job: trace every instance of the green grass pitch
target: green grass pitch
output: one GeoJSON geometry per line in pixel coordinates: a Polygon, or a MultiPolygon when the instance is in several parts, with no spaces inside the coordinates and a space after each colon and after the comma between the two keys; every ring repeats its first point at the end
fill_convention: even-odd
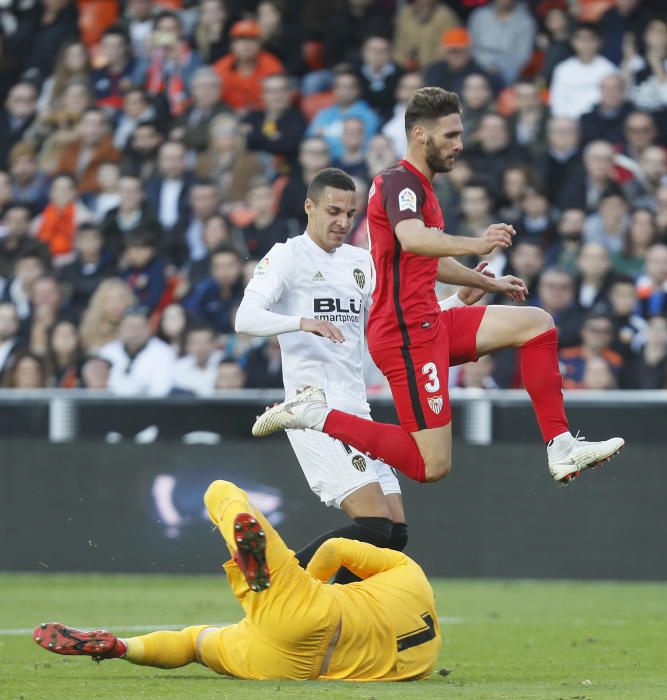
{"type": "Polygon", "coordinates": [[[24,575],[0,574],[0,698],[7,700],[102,698],[122,699],[189,698],[197,699],[338,698],[492,700],[498,698],[548,700],[635,700],[667,698],[667,584],[434,580],[445,643],[436,669],[449,669],[449,675],[434,674],[430,680],[415,683],[379,684],[303,682],[249,682],[220,677],[197,664],[170,672],[134,666],[118,660],[97,664],[86,658],[57,657],[35,646],[27,629],[47,619],[83,627],[106,627],[121,634],[128,628],[214,623],[239,619],[240,609],[221,576],[24,575]]]}

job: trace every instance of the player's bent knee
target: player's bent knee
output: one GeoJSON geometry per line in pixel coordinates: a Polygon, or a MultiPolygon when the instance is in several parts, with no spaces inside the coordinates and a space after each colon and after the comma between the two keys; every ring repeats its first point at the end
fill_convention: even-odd
{"type": "Polygon", "coordinates": [[[533,322],[535,326],[535,331],[539,334],[543,333],[555,328],[555,323],[551,314],[542,309],[536,307],[532,309],[533,318],[533,322]]]}

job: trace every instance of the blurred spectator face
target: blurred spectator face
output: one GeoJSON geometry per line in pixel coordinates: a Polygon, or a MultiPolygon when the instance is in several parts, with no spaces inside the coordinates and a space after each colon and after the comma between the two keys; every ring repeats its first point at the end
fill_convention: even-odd
{"type": "Polygon", "coordinates": [[[102,113],[97,111],[89,111],[84,114],[80,122],[79,129],[80,136],[83,144],[89,147],[97,146],[101,141],[107,131],[106,121],[102,113]]]}
{"type": "MultiPolygon", "coordinates": [[[[453,169],[448,174],[448,178],[455,189],[460,190],[463,188],[474,175],[471,165],[465,158],[459,157],[456,161],[453,169]]],[[[440,173],[435,176],[436,180],[444,175],[440,173]]]]}
{"type": "Polygon", "coordinates": [[[244,261],[242,269],[242,279],[244,287],[247,285],[254,276],[254,271],[259,261],[255,259],[249,259],[244,261]]]}
{"type": "Polygon", "coordinates": [[[181,37],[182,27],[176,16],[164,16],[156,23],[156,32],[163,34],[169,34],[176,38],[181,37]]]}
{"type": "Polygon", "coordinates": [[[114,284],[114,286],[108,286],[103,302],[102,309],[102,315],[105,320],[115,323],[120,321],[128,307],[132,302],[128,295],[128,290],[124,285],[114,284]]]}
{"type": "Polygon", "coordinates": [[[396,162],[397,156],[393,149],[392,143],[388,138],[381,134],[376,134],[369,141],[366,153],[366,160],[369,176],[373,177],[396,162]]]}
{"type": "Polygon", "coordinates": [[[75,201],[77,195],[77,191],[73,182],[69,177],[56,177],[53,181],[49,191],[50,201],[59,208],[63,208],[75,201]]]}
{"type": "Polygon", "coordinates": [[[75,240],[75,250],[84,261],[98,260],[101,254],[103,243],[103,238],[99,229],[91,227],[86,227],[76,232],[75,240]]]}
{"type": "Polygon", "coordinates": [[[238,150],[242,145],[239,121],[238,117],[232,114],[221,114],[212,121],[210,128],[211,143],[216,152],[221,153],[232,153],[238,150]]]}
{"type": "Polygon", "coordinates": [[[613,284],[610,290],[609,299],[614,315],[624,318],[630,316],[634,310],[637,302],[636,292],[634,283],[630,281],[620,281],[613,284]]]}
{"type": "Polygon", "coordinates": [[[11,176],[17,184],[28,184],[33,178],[37,171],[37,160],[34,156],[23,154],[17,157],[11,162],[10,167],[11,176]]]}
{"type": "Polygon", "coordinates": [[[528,188],[522,201],[522,208],[528,218],[536,219],[548,216],[549,212],[549,203],[546,197],[539,192],[531,188],[528,188]]]}
{"type": "Polygon", "coordinates": [[[179,304],[169,304],[163,311],[160,321],[160,329],[164,336],[172,342],[180,338],[184,331],[187,323],[187,317],[184,308],[179,304]]]}
{"type": "Polygon", "coordinates": [[[400,78],[395,95],[397,101],[401,104],[406,105],[412,97],[416,91],[424,86],[422,75],[417,72],[411,72],[405,74],[400,78]]]}
{"type": "Polygon", "coordinates": [[[486,388],[488,380],[490,379],[494,368],[493,358],[489,355],[483,355],[478,361],[465,364],[461,377],[463,386],[469,388],[486,388]]]}
{"type": "Polygon", "coordinates": [[[578,147],[579,143],[579,128],[577,122],[567,117],[557,117],[549,120],[547,127],[547,137],[550,150],[559,153],[567,153],[575,151],[578,147]]]}
{"type": "Polygon", "coordinates": [[[539,246],[531,243],[523,242],[514,245],[510,250],[510,258],[514,274],[524,279],[532,280],[539,274],[544,264],[544,256],[539,246]]]}
{"type": "Polygon", "coordinates": [[[597,354],[610,347],[613,337],[613,326],[610,318],[600,317],[587,319],[584,323],[581,331],[582,343],[584,347],[593,353],[597,354]]]}
{"type": "Polygon", "coordinates": [[[15,206],[7,209],[2,220],[6,231],[6,236],[17,238],[27,235],[29,231],[30,223],[30,215],[26,208],[15,206]]]}
{"type": "Polygon", "coordinates": [[[62,99],[62,104],[64,112],[69,115],[75,116],[82,115],[85,110],[91,103],[91,94],[86,84],[77,81],[66,86],[63,92],[62,99]]]}
{"type": "Polygon", "coordinates": [[[136,268],[145,268],[155,256],[156,251],[155,246],[147,243],[145,244],[134,243],[126,247],[124,254],[124,259],[127,265],[136,268]]]}
{"type": "Polygon", "coordinates": [[[241,270],[241,262],[237,256],[230,252],[225,251],[214,254],[211,261],[211,275],[214,279],[221,287],[226,288],[234,286],[240,278],[241,270]]]}
{"type": "Polygon", "coordinates": [[[667,155],[662,147],[656,146],[649,146],[640,154],[639,162],[643,172],[649,180],[654,183],[659,183],[667,174],[667,155]]]}
{"type": "Polygon", "coordinates": [[[583,158],[586,171],[588,175],[592,180],[600,182],[613,179],[613,150],[611,146],[608,142],[600,141],[596,141],[589,144],[585,149],[583,158]]]}
{"type": "Polygon", "coordinates": [[[129,314],[121,321],[119,336],[126,348],[131,354],[141,349],[147,343],[151,336],[150,326],[147,318],[140,314],[129,314]]]}
{"type": "Polygon", "coordinates": [[[640,250],[646,250],[655,240],[657,233],[654,215],[651,211],[644,209],[633,211],[631,217],[628,235],[632,246],[640,250]]]}
{"type": "Polygon", "coordinates": [[[128,45],[124,36],[115,33],[102,36],[101,44],[101,52],[107,64],[115,65],[122,64],[126,61],[128,50],[128,45]]]}
{"type": "Polygon", "coordinates": [[[562,270],[551,269],[544,272],[541,276],[538,287],[538,294],[544,308],[551,313],[555,313],[563,311],[571,307],[574,301],[574,282],[570,274],[562,270]]]}
{"type": "Polygon", "coordinates": [[[391,61],[391,47],[390,43],[387,39],[380,37],[370,37],[364,42],[362,50],[362,57],[364,64],[368,65],[372,71],[379,72],[381,68],[391,61]]]}
{"type": "Polygon", "coordinates": [[[14,388],[21,389],[29,389],[44,388],[46,385],[43,367],[37,358],[26,354],[17,361],[14,371],[14,388]]]}
{"type": "Polygon", "coordinates": [[[509,143],[509,132],[505,119],[498,115],[493,115],[489,114],[484,116],[480,122],[479,135],[479,142],[483,150],[492,153],[504,149],[509,143]]]}
{"type": "Polygon", "coordinates": [[[624,134],[629,148],[640,153],[654,142],[657,132],[653,118],[649,114],[640,112],[632,112],[627,116],[624,126],[624,134]]]}
{"type": "Polygon", "coordinates": [[[219,100],[221,92],[221,82],[219,77],[213,69],[204,69],[197,72],[193,78],[191,85],[193,100],[196,107],[203,109],[208,109],[215,105],[219,100]]]}
{"type": "Polygon", "coordinates": [[[17,310],[13,303],[5,302],[0,302],[0,344],[15,337],[18,329],[19,321],[17,310]]]}
{"type": "Polygon", "coordinates": [[[586,359],[583,375],[583,386],[585,389],[598,390],[604,390],[615,389],[617,385],[614,374],[609,364],[602,357],[594,357],[586,359]]]}
{"type": "Polygon", "coordinates": [[[139,89],[134,89],[129,91],[124,95],[123,102],[123,111],[130,119],[137,119],[148,108],[148,101],[143,91],[139,89]]]}
{"type": "Polygon", "coordinates": [[[118,164],[110,162],[105,162],[99,167],[97,175],[97,182],[101,192],[112,193],[118,193],[119,174],[120,170],[118,164]]]}
{"type": "Polygon", "coordinates": [[[34,306],[55,309],[59,307],[61,299],[61,294],[59,286],[56,280],[51,277],[41,277],[36,279],[32,287],[31,295],[31,299],[34,306]]]}
{"type": "Polygon", "coordinates": [[[77,350],[79,342],[78,328],[70,321],[63,320],[58,322],[54,327],[51,336],[51,348],[57,358],[72,358],[75,354],[77,350]]]}
{"type": "Polygon", "coordinates": [[[628,212],[628,206],[624,198],[619,195],[613,195],[602,198],[599,204],[598,210],[607,230],[613,230],[618,227],[628,212]]]}
{"type": "Polygon", "coordinates": [[[613,74],[604,78],[600,83],[601,93],[601,98],[600,103],[603,109],[609,111],[618,109],[623,103],[625,99],[625,81],[619,74],[613,74]]]}
{"type": "Polygon", "coordinates": [[[259,24],[262,37],[269,37],[279,32],[281,27],[282,15],[274,2],[260,2],[257,8],[257,20],[259,24]]]}
{"type": "Polygon", "coordinates": [[[94,390],[105,390],[108,385],[110,369],[110,365],[107,361],[100,358],[90,358],[84,364],[82,370],[82,378],[86,388],[94,390]]]}
{"type": "Polygon", "coordinates": [[[212,330],[208,329],[197,329],[190,331],[187,335],[186,346],[185,348],[186,354],[193,356],[199,365],[205,365],[211,355],[216,350],[215,336],[212,330]]]}
{"type": "Polygon", "coordinates": [[[565,10],[559,7],[556,7],[549,10],[546,14],[544,20],[545,27],[552,36],[559,36],[569,33],[568,16],[565,10]]]}
{"type": "Polygon", "coordinates": [[[84,44],[76,42],[67,47],[63,55],[63,62],[68,71],[75,73],[83,72],[87,66],[88,56],[86,48],[84,44]]]}
{"type": "Polygon", "coordinates": [[[191,204],[194,216],[200,220],[204,220],[216,212],[219,204],[219,193],[216,187],[211,184],[199,184],[192,187],[190,196],[191,204]]]}
{"type": "Polygon", "coordinates": [[[253,63],[255,62],[260,51],[260,42],[258,39],[247,37],[232,39],[231,46],[232,51],[239,61],[246,63],[253,63]]]}
{"type": "Polygon", "coordinates": [[[461,209],[466,219],[473,220],[478,220],[486,218],[490,215],[491,205],[491,200],[486,190],[482,187],[474,185],[468,185],[463,188],[461,198],[461,209]]]}
{"type": "Polygon", "coordinates": [[[162,176],[166,179],[181,179],[185,173],[186,167],[186,151],[183,144],[175,142],[170,142],[162,145],[159,152],[158,166],[162,176]]]}
{"type": "Polygon", "coordinates": [[[661,244],[655,244],[649,248],[646,255],[645,268],[647,273],[655,287],[662,287],[667,281],[667,245],[661,244]]]}
{"type": "Polygon", "coordinates": [[[290,105],[292,95],[290,87],[289,77],[281,75],[275,75],[264,78],[262,95],[266,107],[266,111],[272,114],[281,114],[287,110],[290,105]]]}
{"type": "Polygon", "coordinates": [[[587,28],[581,27],[575,31],[571,41],[572,47],[575,53],[580,60],[585,63],[591,62],[595,57],[599,51],[600,43],[598,36],[587,28]]]}
{"type": "Polygon", "coordinates": [[[22,82],[13,86],[10,90],[6,99],[5,104],[7,111],[14,119],[25,120],[29,118],[36,112],[37,90],[29,83],[22,82]]]}
{"type": "Polygon", "coordinates": [[[664,56],[667,51],[667,24],[664,19],[654,18],[648,24],[644,33],[644,41],[648,52],[652,51],[660,53],[664,56]]]}
{"type": "Polygon", "coordinates": [[[362,148],[365,138],[365,131],[363,122],[359,119],[353,118],[349,118],[344,121],[341,139],[346,150],[350,152],[357,152],[362,148]]]}
{"type": "Polygon", "coordinates": [[[224,390],[231,390],[243,388],[245,381],[245,375],[243,369],[235,362],[222,362],[218,368],[215,384],[215,389],[224,390]]]}
{"type": "Polygon", "coordinates": [[[607,250],[602,244],[596,243],[588,243],[583,246],[577,261],[577,267],[583,278],[588,282],[599,282],[604,278],[611,268],[611,261],[607,250]]]}
{"type": "Polygon", "coordinates": [[[161,136],[154,125],[149,124],[143,125],[139,124],[134,130],[132,136],[132,147],[139,155],[148,156],[153,155],[161,142],[161,136]]]}
{"type": "Polygon", "coordinates": [[[562,214],[559,222],[558,233],[561,238],[573,240],[581,240],[583,236],[583,232],[586,216],[585,211],[578,209],[565,209],[562,214]]]}
{"type": "Polygon", "coordinates": [[[340,106],[347,107],[359,99],[360,93],[360,89],[358,81],[354,75],[348,74],[343,74],[335,76],[333,84],[333,91],[336,103],[340,106]]]}
{"type": "Polygon", "coordinates": [[[327,167],[330,161],[330,155],[327,142],[320,138],[308,138],[302,141],[299,151],[299,162],[303,169],[307,173],[313,173],[327,167]]]}
{"type": "Polygon", "coordinates": [[[153,0],[128,0],[127,4],[128,12],[132,18],[135,18],[139,20],[144,20],[150,17],[151,11],[153,7],[153,0]]]}
{"type": "Polygon", "coordinates": [[[368,200],[368,196],[369,188],[365,180],[357,177],[353,177],[356,189],[356,210],[358,215],[366,211],[368,200]]]}
{"type": "Polygon", "coordinates": [[[256,214],[260,218],[261,218],[273,213],[273,193],[269,183],[252,187],[249,191],[247,201],[249,206],[256,214]]]}
{"type": "Polygon", "coordinates": [[[516,85],[515,90],[518,112],[531,112],[542,109],[542,105],[538,88],[535,84],[526,82],[521,82],[516,85]]]}
{"type": "Polygon", "coordinates": [[[29,293],[36,279],[45,272],[44,263],[37,257],[28,256],[17,260],[15,264],[15,275],[18,280],[23,291],[29,293]]]}
{"type": "Polygon", "coordinates": [[[485,76],[477,73],[468,76],[464,79],[462,91],[463,102],[468,108],[477,110],[485,107],[490,103],[492,96],[492,92],[488,81],[485,76]]]}
{"type": "Polygon", "coordinates": [[[525,171],[520,168],[513,168],[511,167],[504,170],[502,178],[502,184],[503,194],[509,202],[516,202],[520,201],[527,188],[528,180],[525,171]]]}
{"type": "Polygon", "coordinates": [[[227,17],[227,10],[224,2],[220,0],[203,0],[200,5],[200,22],[201,26],[216,27],[223,25],[227,17]]]}
{"type": "Polygon", "coordinates": [[[214,215],[205,220],[203,231],[203,239],[206,246],[209,251],[214,249],[224,242],[231,242],[231,233],[225,220],[222,216],[214,215]]]}
{"type": "Polygon", "coordinates": [[[140,179],[133,176],[122,176],[119,180],[118,190],[120,198],[120,208],[124,211],[132,212],[138,210],[143,202],[144,194],[140,179]]]}

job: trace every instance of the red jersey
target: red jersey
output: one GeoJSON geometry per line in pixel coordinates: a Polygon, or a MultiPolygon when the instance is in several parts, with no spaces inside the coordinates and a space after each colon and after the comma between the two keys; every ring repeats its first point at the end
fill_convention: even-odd
{"type": "Polygon", "coordinates": [[[406,347],[432,337],[436,330],[436,323],[440,310],[435,292],[438,258],[404,252],[394,232],[399,221],[416,218],[422,220],[426,226],[444,229],[443,214],[430,182],[422,173],[404,159],[375,177],[369,194],[368,221],[370,248],[375,271],[375,288],[373,292],[367,330],[368,345],[371,350],[392,346],[406,347]]]}

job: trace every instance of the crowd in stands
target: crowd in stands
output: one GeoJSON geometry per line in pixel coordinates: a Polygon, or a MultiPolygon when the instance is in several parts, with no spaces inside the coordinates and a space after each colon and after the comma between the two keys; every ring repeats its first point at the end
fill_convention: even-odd
{"type": "MultiPolygon", "coordinates": [[[[667,8],[663,0],[329,0],[164,0],[8,0],[0,5],[0,387],[108,389],[122,395],[212,394],[215,390],[283,386],[278,343],[234,334],[234,315],[255,265],[275,243],[303,232],[306,222],[303,205],[309,180],[321,167],[339,166],[357,182],[359,212],[348,241],[367,248],[366,203],[371,178],[405,154],[403,119],[408,99],[423,84],[458,91],[463,105],[464,149],[453,172],[433,181],[450,233],[477,236],[496,220],[512,223],[518,232],[512,249],[491,255],[489,266],[497,274],[514,273],[527,281],[530,303],[545,308],[556,320],[566,388],[667,388],[667,8]]],[[[520,387],[516,353],[508,351],[452,371],[451,385],[481,387],[520,387]]],[[[379,373],[368,367],[369,388],[384,388],[379,373]]]]}

